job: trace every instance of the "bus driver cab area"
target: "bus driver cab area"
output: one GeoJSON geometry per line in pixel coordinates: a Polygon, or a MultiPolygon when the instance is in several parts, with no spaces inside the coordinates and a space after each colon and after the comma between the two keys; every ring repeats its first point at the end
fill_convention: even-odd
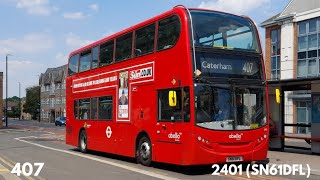
{"type": "Polygon", "coordinates": [[[209,129],[220,130],[242,130],[251,129],[255,128],[260,127],[266,124],[265,111],[265,107],[262,102],[263,102],[263,91],[260,89],[239,88],[235,91],[228,89],[228,85],[222,85],[225,87],[223,88],[211,85],[197,84],[196,92],[200,94],[196,98],[196,124],[201,127],[209,129]]]}

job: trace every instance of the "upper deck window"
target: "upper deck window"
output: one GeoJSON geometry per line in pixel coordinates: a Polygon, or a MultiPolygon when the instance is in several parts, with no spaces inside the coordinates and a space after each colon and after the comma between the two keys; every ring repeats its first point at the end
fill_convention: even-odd
{"type": "Polygon", "coordinates": [[[78,66],[79,54],[77,54],[73,55],[70,59],[68,69],[68,74],[71,75],[77,73],[78,73],[78,66]]]}
{"type": "Polygon", "coordinates": [[[154,47],[155,31],[155,24],[151,24],[136,31],[135,36],[135,57],[141,56],[152,52],[154,51],[154,47]]]}
{"type": "Polygon", "coordinates": [[[114,46],[114,40],[110,40],[112,41],[109,41],[105,43],[100,46],[100,67],[103,66],[110,64],[113,62],[114,46]]]}
{"type": "Polygon", "coordinates": [[[174,15],[159,21],[158,33],[158,37],[157,50],[161,50],[166,49],[173,47],[176,43],[179,37],[181,29],[181,25],[179,17],[175,15],[174,15]]]}
{"type": "Polygon", "coordinates": [[[124,60],[129,59],[131,58],[132,50],[132,33],[129,33],[117,38],[116,45],[116,57],[115,62],[124,60]]]}
{"type": "Polygon", "coordinates": [[[233,15],[216,12],[206,11],[193,10],[191,13],[193,25],[194,33],[194,37],[195,45],[199,47],[216,48],[231,49],[256,52],[261,52],[259,48],[255,30],[254,26],[248,19],[241,17],[233,15]]]}
{"type": "Polygon", "coordinates": [[[79,72],[81,72],[85,71],[90,70],[91,66],[90,68],[91,64],[91,50],[87,50],[89,51],[86,51],[82,53],[81,52],[79,67],[79,72]]]}
{"type": "Polygon", "coordinates": [[[91,68],[94,69],[98,67],[98,63],[99,51],[99,46],[97,46],[93,48],[92,51],[92,61],[91,68]]]}

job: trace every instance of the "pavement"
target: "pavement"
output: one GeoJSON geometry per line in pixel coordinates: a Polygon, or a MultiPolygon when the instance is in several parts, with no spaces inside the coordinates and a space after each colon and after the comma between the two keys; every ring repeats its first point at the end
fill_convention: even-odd
{"type": "Polygon", "coordinates": [[[306,169],[307,169],[307,164],[309,165],[311,170],[311,174],[320,176],[320,157],[319,155],[309,154],[304,154],[292,152],[285,152],[273,151],[269,151],[268,153],[269,163],[272,164],[291,164],[289,165],[296,164],[302,164],[303,168],[306,169]]]}

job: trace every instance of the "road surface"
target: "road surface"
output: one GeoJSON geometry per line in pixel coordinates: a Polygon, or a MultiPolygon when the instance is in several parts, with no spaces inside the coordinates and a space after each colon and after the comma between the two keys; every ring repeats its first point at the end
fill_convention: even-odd
{"type": "MultiPolygon", "coordinates": [[[[154,163],[152,167],[146,167],[135,163],[135,159],[96,152],[90,152],[86,154],[79,152],[77,148],[65,144],[65,127],[57,127],[53,124],[23,121],[18,121],[10,120],[9,123],[11,128],[7,129],[0,129],[0,179],[62,179],[105,179],[129,180],[136,179],[143,179],[147,180],[152,179],[199,179],[203,180],[208,179],[246,179],[245,170],[242,175],[212,175],[213,169],[209,166],[202,166],[189,169],[184,169],[173,165],[154,163]],[[22,165],[28,162],[32,165],[35,163],[45,163],[38,176],[17,176],[10,172],[18,162],[22,165]]],[[[258,175],[251,178],[254,179],[305,179],[305,176],[274,176],[258,175]]],[[[318,175],[316,174],[311,175],[309,179],[320,179],[320,170],[318,175]]],[[[33,166],[35,172],[37,167],[33,166]]],[[[314,157],[320,160],[319,156],[314,157]]],[[[278,152],[272,152],[273,155],[278,152]]]]}

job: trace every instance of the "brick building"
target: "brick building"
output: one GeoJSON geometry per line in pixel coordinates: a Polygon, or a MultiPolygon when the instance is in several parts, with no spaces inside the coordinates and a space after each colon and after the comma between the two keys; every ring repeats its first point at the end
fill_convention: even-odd
{"type": "Polygon", "coordinates": [[[65,118],[66,114],[66,110],[65,101],[66,103],[65,94],[65,87],[66,69],[66,65],[54,68],[48,68],[45,73],[41,73],[39,80],[39,84],[41,88],[40,98],[41,100],[41,109],[40,107],[41,115],[41,121],[53,122],[56,117],[64,116],[65,118]]]}

